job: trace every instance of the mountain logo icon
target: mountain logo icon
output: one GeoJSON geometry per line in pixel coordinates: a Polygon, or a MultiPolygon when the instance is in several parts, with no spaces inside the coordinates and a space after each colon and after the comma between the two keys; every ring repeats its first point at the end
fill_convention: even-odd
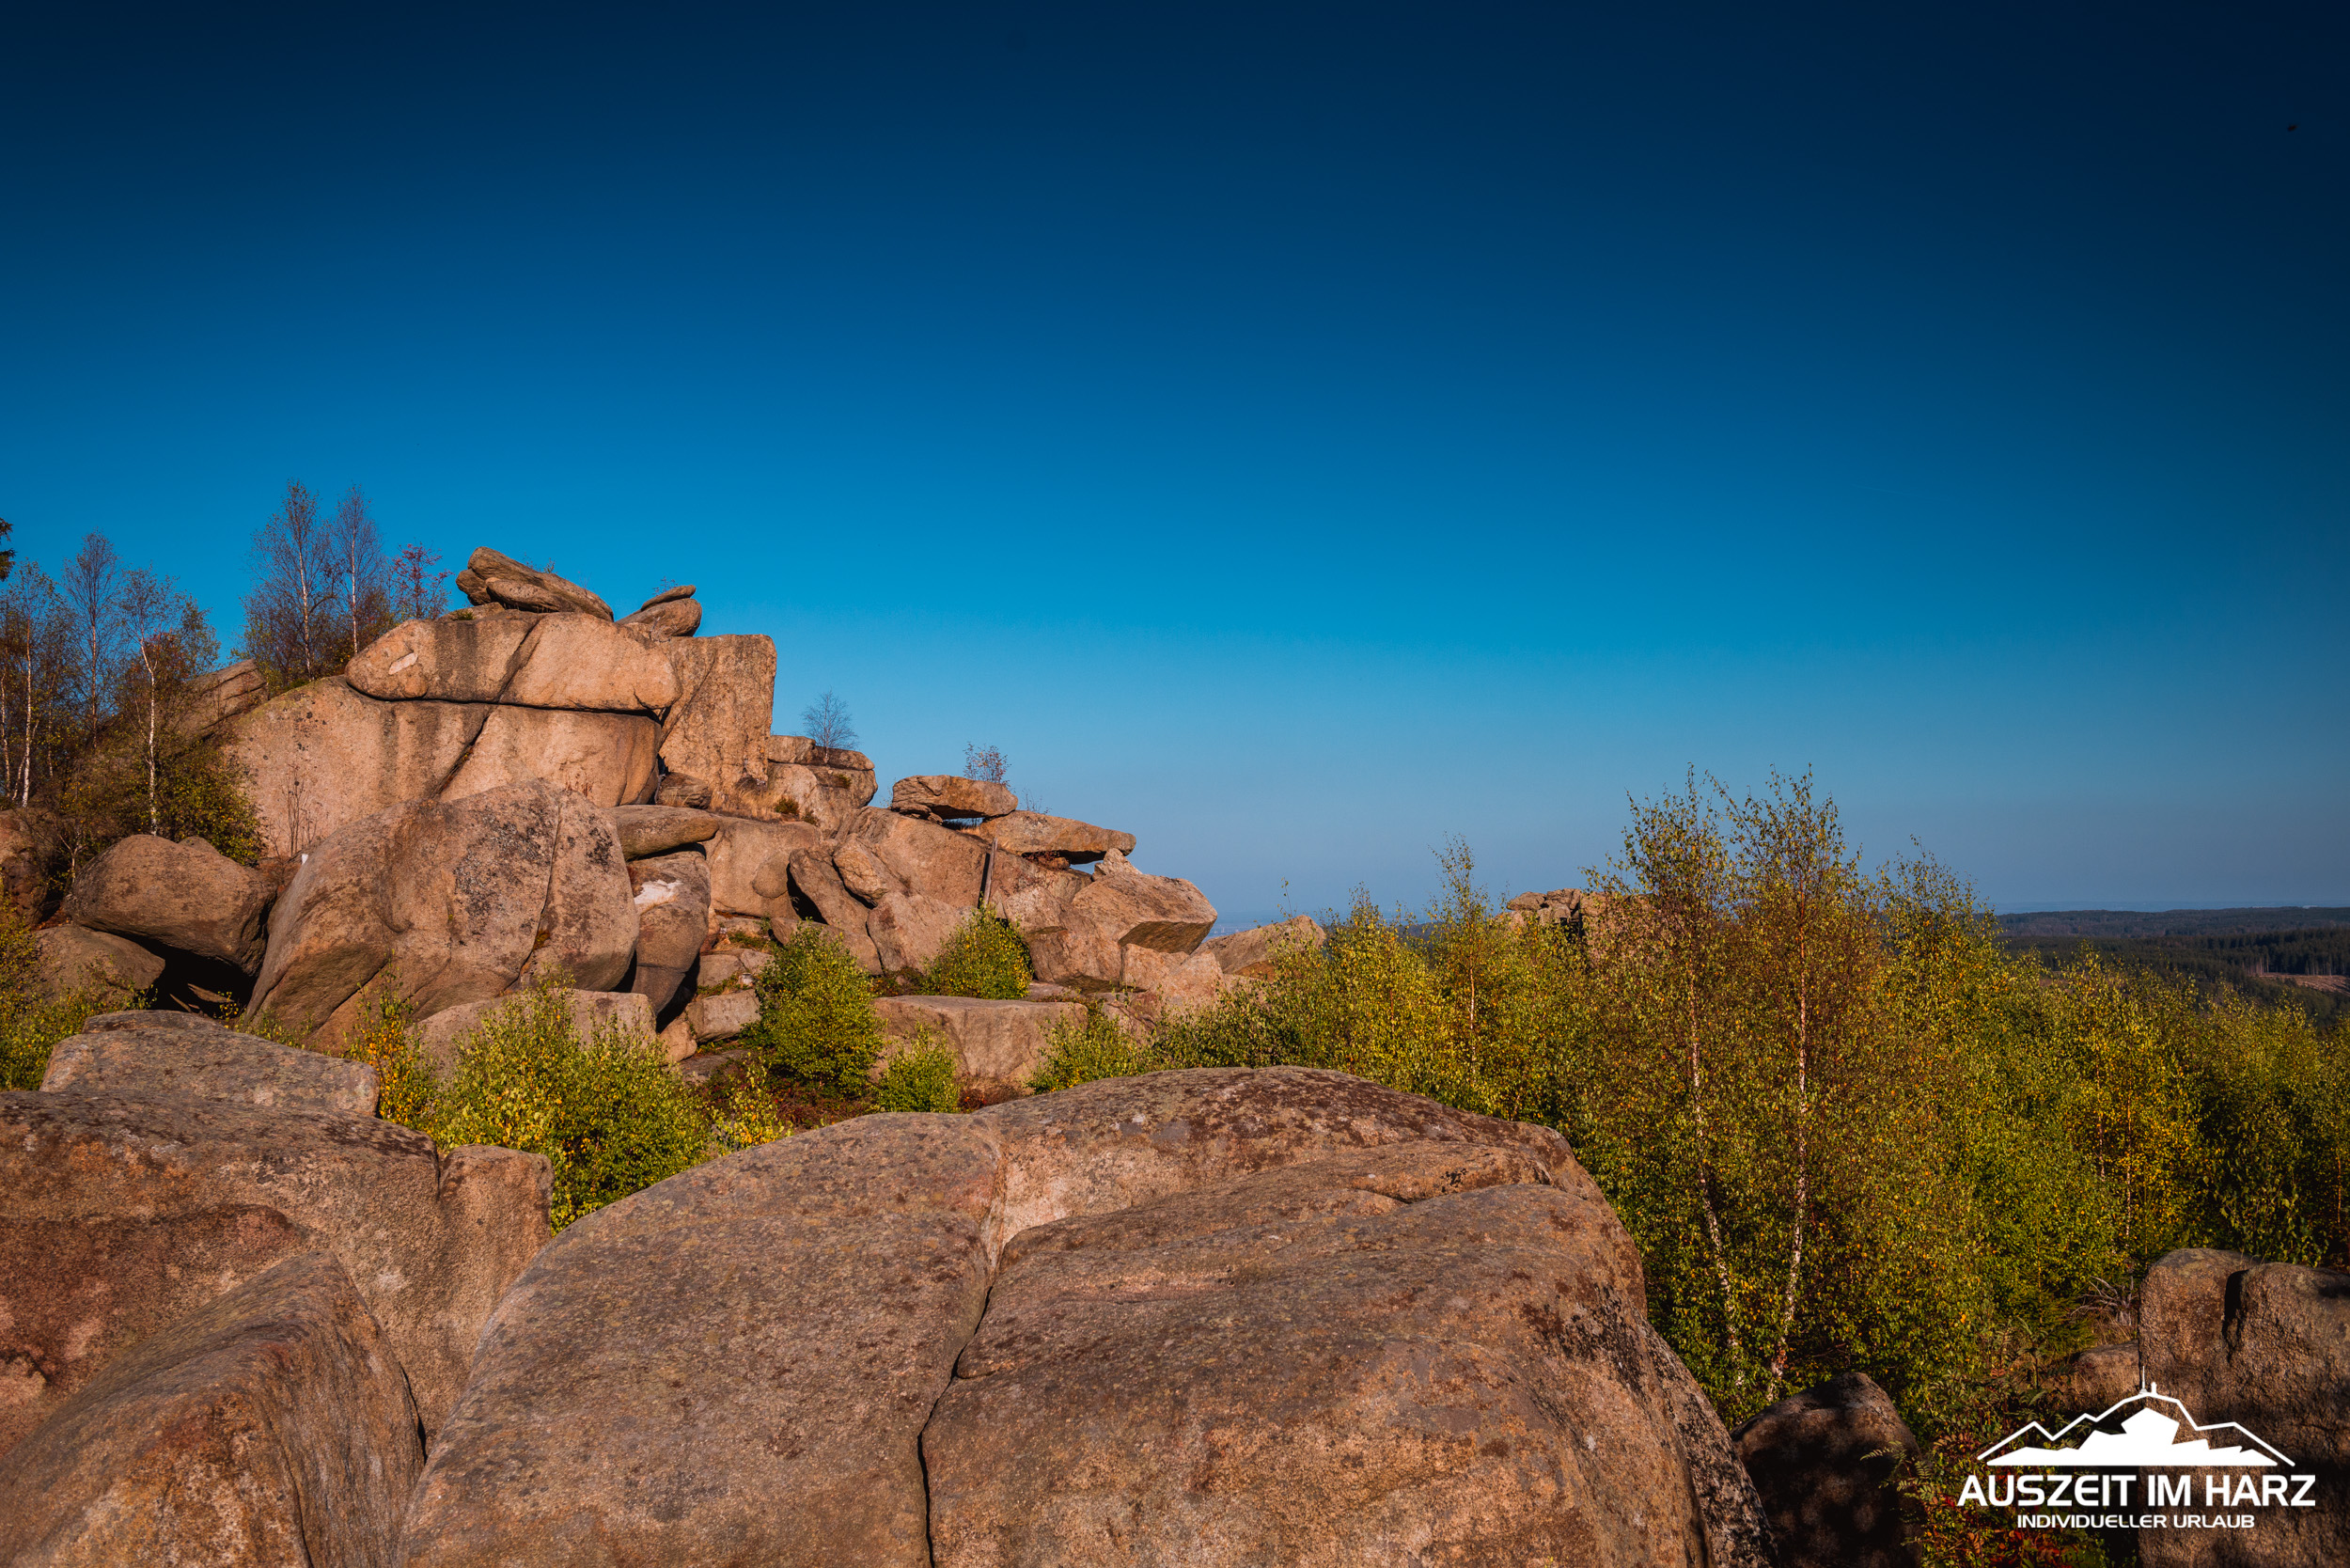
{"type": "Polygon", "coordinates": [[[2149,1385],[2093,1417],[2081,1415],[2052,1434],[2036,1421],[2029,1423],[1976,1455],[1978,1461],[1993,1466],[2067,1467],[2287,1467],[2293,1462],[2279,1450],[2236,1422],[2200,1425],[2183,1403],[2149,1385]],[[2109,1420],[2133,1405],[2138,1407],[2119,1420],[2118,1431],[2105,1430],[2109,1420]],[[2036,1446],[2023,1443],[2033,1435],[2041,1440],[2036,1446]],[[2081,1435],[2069,1446],[2063,1446],[2077,1431],[2081,1435]],[[2227,1439],[2216,1443],[2206,1433],[2227,1439]]]}

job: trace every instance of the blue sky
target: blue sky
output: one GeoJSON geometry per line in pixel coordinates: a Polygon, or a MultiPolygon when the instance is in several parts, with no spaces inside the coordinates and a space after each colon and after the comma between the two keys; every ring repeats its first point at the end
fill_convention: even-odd
{"type": "Polygon", "coordinates": [[[966,741],[995,743],[1037,805],[1136,831],[1144,867],[1193,877],[1228,914],[1427,896],[1434,845],[1458,833],[1507,890],[1569,886],[1616,849],[1627,801],[1710,769],[1741,789],[1810,766],[1872,856],[1925,846],[2003,907],[2350,902],[2343,541],[2350,537],[2350,119],[2340,8],[1062,7],[61,8],[0,23],[0,505],[24,553],[53,565],[90,529],[181,579],[233,638],[250,541],[287,479],[366,488],[387,536],[461,557],[483,542],[577,577],[626,610],[669,580],[697,583],[711,631],[767,632],[779,642],[778,728],[827,686],[848,699],[883,777],[957,767],[966,741]]]}

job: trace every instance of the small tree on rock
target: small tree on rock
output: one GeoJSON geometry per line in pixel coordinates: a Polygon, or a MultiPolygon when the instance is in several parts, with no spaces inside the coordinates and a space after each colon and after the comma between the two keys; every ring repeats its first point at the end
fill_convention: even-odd
{"type": "Polygon", "coordinates": [[[818,745],[838,749],[853,747],[858,736],[847,705],[834,691],[827,689],[817,700],[804,709],[801,716],[808,737],[818,745]]]}

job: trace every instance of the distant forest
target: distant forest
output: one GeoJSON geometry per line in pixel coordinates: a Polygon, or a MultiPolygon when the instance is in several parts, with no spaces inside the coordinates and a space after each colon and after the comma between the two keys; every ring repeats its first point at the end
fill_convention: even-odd
{"type": "Polygon", "coordinates": [[[2291,999],[2328,1026],[2350,1014],[2350,909],[2286,907],[2151,912],[2088,910],[2003,915],[1998,918],[2009,949],[2035,955],[2054,967],[2088,948],[2115,966],[2154,968],[2189,977],[2203,986],[2224,988],[2263,999],[2291,999]],[[2331,977],[2337,983],[2329,987],[2307,983],[2331,977]]]}

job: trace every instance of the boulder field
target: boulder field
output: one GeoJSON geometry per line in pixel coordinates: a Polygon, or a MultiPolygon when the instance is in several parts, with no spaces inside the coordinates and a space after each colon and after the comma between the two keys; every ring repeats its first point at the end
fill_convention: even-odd
{"type": "MultiPolygon", "coordinates": [[[[1135,867],[1133,833],[1028,810],[1003,783],[945,775],[901,777],[878,807],[875,769],[864,754],[771,732],[777,651],[764,635],[703,636],[691,586],[665,588],[623,619],[596,592],[485,548],[461,574],[468,607],[399,625],[354,656],[344,672],[268,700],[249,665],[206,676],[194,718],[244,776],[269,855],[255,869],[233,863],[206,843],[133,835],[84,866],[39,943],[49,983],[237,999],[324,1048],[347,1039],[379,990],[395,986],[421,1018],[450,1013],[432,1038],[451,1037],[482,1005],[560,969],[596,1017],[637,1018],[612,998],[638,996],[673,1060],[722,1046],[756,1016],[736,949],[817,928],[895,991],[910,991],[975,910],[988,908],[1021,928],[1040,986],[1033,996],[975,1009],[940,997],[906,1011],[958,1050],[966,1094],[991,1100],[1025,1092],[1052,1028],[1089,997],[1137,1018],[1208,1002],[1262,974],[1277,944],[1321,937],[1309,920],[1210,941],[1216,911],[1191,883],[1135,867]]],[[[43,823],[11,818],[9,847],[38,861],[43,823]]]]}
{"type": "Polygon", "coordinates": [[[141,1560],[436,1565],[1594,1562],[1760,1565],[1771,1560],[1760,1502],[1717,1417],[1647,1321],[1640,1267],[1628,1235],[1555,1132],[1466,1114],[1331,1072],[1207,1070],[1105,1081],[961,1115],[871,1115],[714,1160],[593,1214],[546,1245],[544,1163],[494,1149],[446,1154],[348,1105],[357,1085],[304,1051],[194,1027],[106,1027],[41,1092],[0,1095],[0,1561],[54,1566],[141,1560]],[[228,1065],[216,1098],[184,1070],[196,1056],[228,1065]],[[138,1090],[140,1047],[171,1073],[138,1090]]]}

